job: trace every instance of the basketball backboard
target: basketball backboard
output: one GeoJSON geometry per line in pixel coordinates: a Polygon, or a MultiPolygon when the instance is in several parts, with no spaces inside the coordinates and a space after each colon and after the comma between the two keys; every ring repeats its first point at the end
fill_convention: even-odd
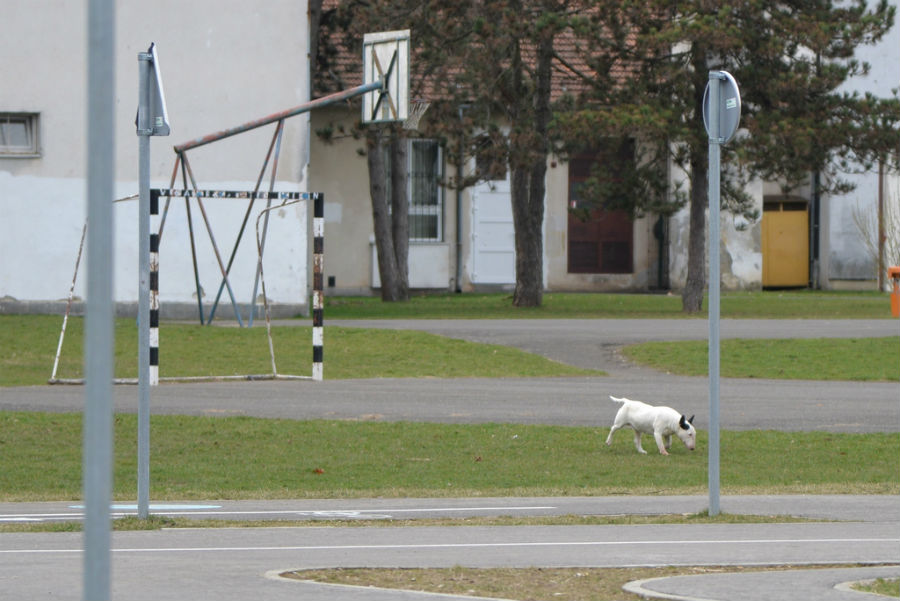
{"type": "Polygon", "coordinates": [[[402,30],[365,34],[363,42],[363,84],[383,81],[382,89],[366,93],[363,97],[362,110],[362,123],[402,121],[407,120],[409,107],[409,60],[410,30],[402,30]]]}

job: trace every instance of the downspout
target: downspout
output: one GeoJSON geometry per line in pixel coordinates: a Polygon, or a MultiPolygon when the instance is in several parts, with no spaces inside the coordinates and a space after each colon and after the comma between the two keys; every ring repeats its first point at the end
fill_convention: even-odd
{"type": "Polygon", "coordinates": [[[878,185],[878,201],[877,214],[878,222],[877,226],[878,232],[878,253],[877,276],[877,288],[880,292],[885,289],[885,274],[884,247],[886,239],[886,235],[884,221],[884,187],[885,175],[884,160],[879,160],[878,185]]]}
{"type": "MultiPolygon", "coordinates": [[[[817,168],[812,175],[812,185],[813,189],[812,206],[809,211],[809,287],[817,291],[821,286],[821,275],[819,272],[819,224],[822,205],[821,204],[822,199],[820,190],[822,181],[821,183],[820,179],[822,175],[817,168]]],[[[818,77],[822,66],[822,57],[816,53],[816,77],[818,77]]]]}
{"type": "MultiPolygon", "coordinates": [[[[461,281],[462,277],[462,259],[463,255],[462,244],[462,186],[465,157],[464,153],[465,143],[463,128],[461,126],[458,138],[458,155],[456,167],[457,174],[456,197],[456,256],[455,293],[462,293],[461,281]]],[[[465,104],[461,104],[458,108],[458,115],[460,122],[462,126],[463,114],[464,110],[469,106],[465,104]]]]}
{"type": "MultiPolygon", "coordinates": [[[[814,290],[820,289],[819,254],[820,212],[821,207],[820,203],[821,199],[820,192],[820,172],[817,168],[812,175],[812,190],[813,196],[809,214],[809,287],[814,290]]],[[[816,68],[815,75],[819,77],[821,66],[821,57],[817,52],[816,57],[816,68]]]]}
{"type": "MultiPolygon", "coordinates": [[[[660,290],[670,290],[669,259],[670,255],[669,222],[672,214],[660,214],[657,223],[654,228],[654,233],[657,238],[658,247],[657,251],[658,255],[657,260],[657,288],[660,290]]],[[[666,176],[666,195],[668,196],[670,187],[672,184],[672,157],[668,152],[665,166],[666,176]]]]}
{"type": "Polygon", "coordinates": [[[820,207],[821,209],[820,182],[820,172],[817,170],[813,172],[812,180],[813,194],[810,215],[809,258],[810,262],[809,266],[810,274],[809,280],[810,288],[815,290],[820,288],[819,260],[820,207]]]}

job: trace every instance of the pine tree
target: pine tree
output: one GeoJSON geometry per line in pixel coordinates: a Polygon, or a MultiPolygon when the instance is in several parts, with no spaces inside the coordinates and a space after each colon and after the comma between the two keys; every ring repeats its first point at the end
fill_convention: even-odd
{"type": "Polygon", "coordinates": [[[876,42],[893,26],[895,9],[882,0],[870,8],[864,0],[835,3],[828,0],[689,0],[685,1],[651,0],[628,12],[633,34],[613,52],[628,65],[631,76],[612,99],[606,86],[596,91],[594,104],[561,118],[564,123],[593,128],[599,134],[619,134],[628,128],[648,145],[665,146],[674,163],[690,174],[690,230],[688,276],[683,295],[683,310],[689,312],[700,311],[705,283],[705,262],[708,144],[700,110],[709,70],[727,70],[735,76],[741,91],[743,106],[741,126],[747,133],[723,148],[723,203],[726,210],[756,217],[742,185],[751,177],[780,183],[788,190],[808,180],[811,172],[825,173],[823,192],[846,192],[850,185],[840,176],[857,164],[866,167],[900,147],[900,101],[896,98],[882,99],[841,90],[842,83],[867,72],[868,66],[854,59],[856,47],[876,42]]]}
{"type": "MultiPolygon", "coordinates": [[[[728,70],[738,80],[743,102],[742,128],[747,132],[723,148],[723,208],[753,218],[759,217],[743,186],[751,177],[778,182],[789,188],[807,179],[812,171],[825,173],[823,192],[846,192],[849,186],[839,175],[857,164],[868,166],[900,146],[900,101],[841,91],[841,85],[869,68],[853,58],[856,47],[877,42],[893,25],[896,10],[883,0],[871,7],[863,0],[836,3],[829,0],[612,0],[590,1],[540,0],[350,0],[341,4],[343,40],[360,39],[367,30],[411,28],[414,42],[413,95],[431,94],[427,134],[470,141],[460,151],[511,171],[516,254],[515,306],[540,306],[542,298],[542,232],[546,166],[550,154],[568,155],[588,147],[615,147],[636,142],[637,160],[632,164],[599,165],[583,193],[599,207],[628,210],[634,216],[652,213],[667,215],[689,202],[690,230],[687,283],[682,296],[685,312],[699,312],[706,283],[705,266],[708,142],[700,110],[709,70],[728,70]],[[665,166],[672,162],[690,175],[690,190],[669,189],[665,166]],[[564,96],[557,92],[561,78],[574,85],[564,96]]],[[[453,144],[448,153],[451,161],[460,160],[453,144]]],[[[472,180],[461,179],[454,186],[472,185],[472,180]]]]}

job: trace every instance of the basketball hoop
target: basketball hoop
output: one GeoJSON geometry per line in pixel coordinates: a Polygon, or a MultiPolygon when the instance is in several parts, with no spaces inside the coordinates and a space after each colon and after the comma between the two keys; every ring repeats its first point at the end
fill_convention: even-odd
{"type": "Polygon", "coordinates": [[[417,130],[419,122],[421,118],[430,106],[430,102],[420,99],[410,101],[408,115],[403,124],[403,128],[409,130],[417,130]]]}

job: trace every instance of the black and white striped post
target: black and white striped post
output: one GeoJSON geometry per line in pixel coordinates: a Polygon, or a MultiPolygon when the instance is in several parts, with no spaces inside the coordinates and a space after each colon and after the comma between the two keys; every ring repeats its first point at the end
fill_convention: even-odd
{"type": "Polygon", "coordinates": [[[159,195],[158,190],[152,190],[150,197],[150,212],[151,232],[149,236],[149,361],[149,386],[155,386],[159,384],[159,314],[160,310],[159,295],[159,238],[158,227],[159,205],[159,195]]]}
{"type": "Polygon", "coordinates": [[[314,211],[313,224],[313,289],[312,302],[313,326],[312,330],[313,344],[313,356],[312,377],[314,381],[323,381],[323,322],[324,300],[324,195],[318,192],[313,198],[314,211]]]}

